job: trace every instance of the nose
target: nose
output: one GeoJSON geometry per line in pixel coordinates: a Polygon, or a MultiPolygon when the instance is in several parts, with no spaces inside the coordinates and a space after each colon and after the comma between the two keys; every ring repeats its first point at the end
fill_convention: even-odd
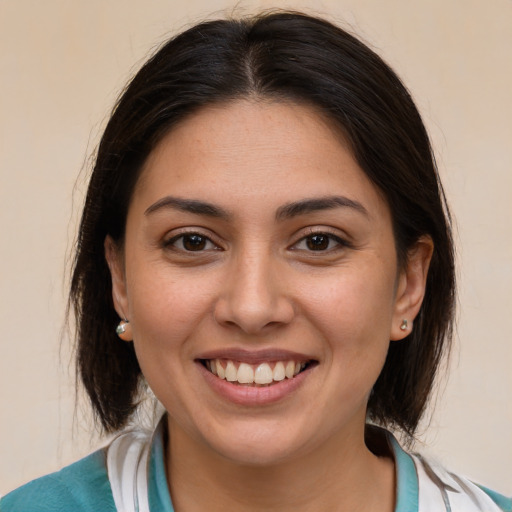
{"type": "Polygon", "coordinates": [[[262,333],[273,327],[283,326],[290,323],[295,315],[292,299],[287,295],[285,281],[277,263],[273,261],[271,255],[259,255],[253,254],[252,257],[241,255],[233,261],[226,273],[227,275],[220,294],[216,303],[214,313],[216,321],[221,325],[235,327],[248,334],[255,334],[262,333]]]}

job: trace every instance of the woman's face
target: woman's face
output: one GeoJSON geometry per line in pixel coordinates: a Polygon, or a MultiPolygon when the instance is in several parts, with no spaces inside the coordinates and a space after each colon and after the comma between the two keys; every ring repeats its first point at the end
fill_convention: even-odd
{"type": "Polygon", "coordinates": [[[171,429],[203,447],[239,463],[269,464],[348,439],[362,441],[368,396],[384,364],[390,339],[400,339],[409,333],[399,329],[403,318],[411,322],[420,305],[427,261],[398,272],[390,211],[382,196],[362,172],[340,134],[312,108],[289,103],[239,101],[201,110],[170,132],[150,155],[136,187],[129,210],[122,255],[106,240],[107,255],[114,279],[114,299],[118,313],[129,319],[137,357],[149,385],[168,411],[171,429]]]}

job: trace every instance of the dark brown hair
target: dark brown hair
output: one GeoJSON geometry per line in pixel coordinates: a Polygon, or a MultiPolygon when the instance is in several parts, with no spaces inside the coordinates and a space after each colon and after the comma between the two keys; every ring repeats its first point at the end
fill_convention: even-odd
{"type": "Polygon", "coordinates": [[[142,377],[132,345],[120,342],[114,330],[119,320],[112,303],[110,274],[104,256],[104,241],[107,234],[122,245],[128,206],[143,163],[164,135],[183,119],[204,106],[250,96],[307,103],[314,106],[342,129],[361,168],[385,196],[392,214],[398,259],[403,265],[407,252],[422,235],[430,235],[435,246],[427,281],[426,295],[412,332],[405,340],[391,343],[385,366],[374,387],[368,406],[368,418],[383,425],[395,426],[412,436],[425,409],[442,356],[450,345],[453,317],[455,281],[453,248],[447,207],[427,134],[419,114],[408,92],[394,72],[372,51],[352,35],[324,20],[297,13],[276,12],[250,18],[204,22],[191,28],[170,40],[142,67],[119,98],[100,142],[80,224],[70,294],[77,322],[77,368],[97,417],[107,432],[122,428],[137,407],[142,377]]]}

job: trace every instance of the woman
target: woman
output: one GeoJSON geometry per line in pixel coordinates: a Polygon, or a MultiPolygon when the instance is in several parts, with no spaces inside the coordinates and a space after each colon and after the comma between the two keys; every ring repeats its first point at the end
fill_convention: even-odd
{"type": "Polygon", "coordinates": [[[275,13],[254,18],[203,23],[172,39],[145,64],[118,101],[101,141],[82,217],[70,295],[78,323],[78,368],[97,417],[105,432],[118,432],[131,423],[148,386],[166,409],[154,433],[128,429],[105,448],[53,475],[32,482],[3,498],[1,510],[272,510],[487,511],[512,510],[512,501],[406,453],[384,426],[400,431],[411,439],[424,412],[442,356],[448,351],[452,327],[455,281],[449,217],[426,131],[406,88],[380,58],[352,36],[322,20],[294,13],[275,13]]]}

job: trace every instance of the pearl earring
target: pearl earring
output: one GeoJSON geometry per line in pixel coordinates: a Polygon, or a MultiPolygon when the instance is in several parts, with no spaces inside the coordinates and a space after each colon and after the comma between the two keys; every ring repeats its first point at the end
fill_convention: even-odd
{"type": "Polygon", "coordinates": [[[120,321],[116,328],[116,333],[119,337],[120,336],[126,332],[127,327],[129,323],[129,321],[125,319],[120,321]]]}
{"type": "Polygon", "coordinates": [[[406,331],[408,327],[408,323],[407,319],[403,319],[401,325],[400,324],[400,328],[402,331],[406,331]]]}
{"type": "Polygon", "coordinates": [[[128,342],[133,341],[132,329],[129,321],[125,319],[121,320],[116,328],[116,333],[119,337],[121,339],[124,341],[128,342]]]}

